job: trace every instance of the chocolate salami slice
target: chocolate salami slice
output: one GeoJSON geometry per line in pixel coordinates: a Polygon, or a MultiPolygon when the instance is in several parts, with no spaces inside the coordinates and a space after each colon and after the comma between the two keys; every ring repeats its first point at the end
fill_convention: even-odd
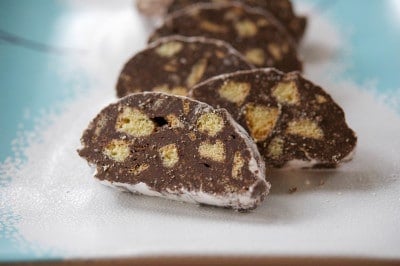
{"type": "Polygon", "coordinates": [[[141,194],[197,203],[227,207],[239,210],[253,209],[265,198],[270,186],[265,180],[265,167],[256,146],[242,127],[235,122],[225,109],[215,109],[206,104],[184,97],[161,93],[145,92],[130,95],[107,107],[93,120],[83,135],[81,140],[83,147],[78,153],[97,169],[95,177],[104,183],[115,187],[141,194]]]}
{"type": "Polygon", "coordinates": [[[222,41],[196,37],[189,38],[180,36],[173,36],[160,39],[141,52],[137,54],[126,63],[119,77],[117,88],[117,94],[119,98],[135,92],[150,91],[157,91],[181,95],[186,95],[191,87],[198,83],[216,75],[233,72],[239,70],[247,70],[254,67],[245,60],[243,56],[228,44],[222,41]]]}
{"type": "Polygon", "coordinates": [[[226,108],[239,123],[246,128],[258,146],[260,153],[265,157],[267,166],[280,167],[284,166],[299,167],[336,167],[339,163],[349,159],[356,145],[357,139],[354,132],[346,124],[344,112],[322,88],[305,79],[297,72],[285,74],[273,69],[259,69],[248,71],[241,71],[212,78],[194,87],[189,95],[195,99],[206,102],[217,108],[226,108]]]}
{"type": "MultiPolygon", "coordinates": [[[[251,7],[260,8],[273,14],[288,30],[293,37],[298,41],[303,37],[305,30],[307,22],[306,18],[301,16],[297,16],[294,12],[293,7],[291,1],[287,0],[236,0],[236,2],[239,2],[251,7]]],[[[203,0],[199,1],[187,0],[173,0],[168,9],[167,13],[172,13],[179,10],[187,7],[194,4],[199,3],[219,3],[224,2],[228,3],[234,0],[203,0]]]]}
{"type": "Polygon", "coordinates": [[[302,65],[299,59],[297,58],[296,45],[293,39],[284,27],[271,15],[262,11],[232,2],[229,4],[201,4],[190,6],[167,17],[163,25],[155,31],[149,40],[152,41],[164,36],[174,35],[193,36],[201,36],[223,40],[229,43],[240,52],[242,53],[249,62],[257,66],[273,66],[283,71],[302,70],[302,65]]]}

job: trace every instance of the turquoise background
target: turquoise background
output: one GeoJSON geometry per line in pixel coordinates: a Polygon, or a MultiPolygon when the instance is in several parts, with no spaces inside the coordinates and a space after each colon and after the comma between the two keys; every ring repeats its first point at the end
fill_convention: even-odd
{"type": "MultiPolygon", "coordinates": [[[[56,51],[46,52],[12,44],[2,39],[0,31],[0,163],[12,155],[11,142],[16,136],[19,124],[23,123],[26,130],[34,127],[33,117],[37,117],[41,110],[49,109],[73,95],[72,84],[59,76],[56,67],[62,58],[75,51],[68,50],[65,54],[56,51]],[[27,117],[27,109],[31,115],[27,117]]],[[[370,80],[377,80],[377,88],[383,93],[397,93],[400,89],[400,19],[396,21],[392,1],[364,0],[327,0],[313,1],[309,1],[317,4],[340,25],[351,32],[349,42],[351,46],[351,58],[346,59],[353,65],[346,74],[353,80],[361,84],[370,80]]],[[[55,43],[53,37],[57,29],[57,20],[71,11],[66,8],[62,1],[48,0],[38,0],[34,1],[24,0],[0,0],[0,29],[30,40],[57,47],[62,47],[63,43],[55,43]]],[[[9,239],[5,238],[0,230],[0,261],[17,260],[44,259],[59,258],[49,252],[39,255],[29,250],[23,250],[9,239]]],[[[6,213],[0,209],[0,217],[6,213]]],[[[396,17],[400,17],[399,10],[396,17]]],[[[78,50],[80,47],[71,47],[78,50]]]]}

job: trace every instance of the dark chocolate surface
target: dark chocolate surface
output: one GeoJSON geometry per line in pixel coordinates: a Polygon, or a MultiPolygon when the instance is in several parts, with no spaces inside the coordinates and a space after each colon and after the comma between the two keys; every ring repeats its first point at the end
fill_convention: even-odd
{"type": "MultiPolygon", "coordinates": [[[[236,2],[240,2],[251,7],[261,8],[265,11],[269,12],[273,15],[287,28],[290,33],[296,40],[296,41],[300,41],[304,34],[306,28],[307,20],[305,17],[297,16],[294,12],[293,7],[291,1],[287,0],[235,0],[236,2]]],[[[194,4],[201,3],[214,3],[229,2],[233,2],[233,0],[203,0],[199,1],[187,0],[173,0],[171,4],[169,5],[167,13],[172,13],[179,10],[187,7],[194,4]]]]}
{"type": "Polygon", "coordinates": [[[162,37],[172,35],[195,36],[203,36],[209,38],[220,39],[229,43],[240,52],[244,55],[247,60],[258,67],[264,66],[275,67],[285,72],[302,69],[302,64],[297,56],[296,44],[291,36],[288,32],[275,17],[261,10],[244,6],[236,3],[226,4],[202,4],[194,5],[177,12],[166,18],[163,25],[157,29],[149,39],[150,42],[162,37]]]}
{"type": "MultiPolygon", "coordinates": [[[[152,190],[162,193],[181,195],[183,190],[190,192],[202,192],[214,195],[224,196],[233,193],[242,193],[251,192],[250,187],[254,187],[251,198],[258,199],[251,208],[255,208],[258,203],[263,200],[268,190],[268,186],[264,179],[260,179],[258,170],[249,171],[249,161],[253,158],[254,163],[254,153],[250,148],[243,135],[239,134],[236,129],[237,125],[226,111],[222,109],[216,110],[205,104],[186,98],[160,93],[138,93],[123,98],[118,102],[103,109],[91,123],[83,135],[81,141],[83,147],[78,154],[97,167],[96,179],[134,185],[143,182],[152,190]],[[225,155],[223,160],[218,161],[200,155],[200,147],[203,143],[214,144],[219,143],[224,146],[225,155]],[[199,122],[203,116],[210,114],[219,117],[224,126],[217,132],[200,130],[199,122]],[[131,132],[127,133],[126,129],[121,131],[120,124],[131,125],[140,123],[144,127],[134,127],[143,129],[142,135],[136,135],[131,132]],[[233,179],[234,158],[239,154],[243,160],[243,164],[237,176],[233,179]],[[176,153],[166,153],[163,158],[160,151],[172,145],[176,147],[176,153]],[[118,143],[122,149],[117,149],[114,145],[110,153],[110,143],[118,143]],[[136,116],[126,116],[131,111],[136,109],[136,116]],[[117,155],[122,154],[122,158],[117,155]]],[[[261,157],[256,157],[257,164],[263,172],[263,163],[261,157]]],[[[242,210],[243,206],[227,206],[242,210]]]]}
{"type": "Polygon", "coordinates": [[[141,52],[132,57],[125,65],[119,77],[117,85],[117,94],[119,98],[135,92],[148,91],[159,91],[181,95],[186,95],[191,87],[196,84],[209,78],[220,74],[233,72],[239,70],[247,70],[253,68],[238,52],[225,42],[217,40],[212,40],[204,38],[190,38],[179,36],[173,36],[160,39],[141,52]]]}
{"type": "MultiPolygon", "coordinates": [[[[322,88],[305,79],[297,72],[285,74],[273,69],[257,69],[259,70],[243,71],[213,78],[194,87],[189,95],[193,98],[208,103],[217,108],[226,108],[239,123],[251,132],[248,113],[249,106],[262,106],[277,111],[278,117],[271,131],[259,131],[255,133],[265,133],[264,138],[257,137],[253,131],[252,137],[256,139],[260,154],[265,157],[267,166],[280,167],[293,160],[299,160],[310,163],[317,167],[334,167],[351,154],[356,145],[357,139],[354,132],[346,124],[344,112],[322,88]],[[249,93],[241,95],[243,100],[234,102],[228,99],[226,90],[221,89],[226,84],[231,84],[232,91],[240,87],[234,84],[247,84],[249,93]],[[287,84],[295,85],[294,90],[290,90],[287,84]],[[283,83],[286,87],[278,86],[283,83]]],[[[267,115],[258,120],[268,119],[267,115]]]]}

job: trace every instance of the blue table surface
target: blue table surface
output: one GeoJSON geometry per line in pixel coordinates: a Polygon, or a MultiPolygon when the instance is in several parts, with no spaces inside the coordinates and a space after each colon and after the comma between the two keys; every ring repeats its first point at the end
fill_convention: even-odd
{"type": "MultiPolygon", "coordinates": [[[[34,124],[33,118],[39,116],[41,111],[49,108],[72,96],[71,82],[61,78],[54,68],[67,53],[60,53],[53,47],[63,47],[63,43],[57,43],[52,37],[57,30],[56,20],[72,11],[62,1],[52,0],[38,0],[34,1],[24,0],[1,0],[0,5],[0,151],[0,162],[13,155],[11,148],[11,141],[15,139],[19,124],[24,123],[24,129],[33,128],[34,124]],[[27,43],[16,40],[15,35],[33,42],[27,43]]],[[[388,0],[384,1],[372,0],[308,0],[327,8],[325,12],[343,28],[350,28],[351,32],[349,42],[352,50],[350,61],[352,66],[346,74],[353,80],[361,84],[370,80],[376,80],[378,90],[383,93],[394,93],[400,91],[400,6],[400,0],[388,0]]],[[[2,235],[0,230],[0,261],[45,258],[55,258],[51,253],[39,256],[28,250],[23,251],[14,243],[2,235]]],[[[3,213],[0,207],[0,218],[3,213]]]]}

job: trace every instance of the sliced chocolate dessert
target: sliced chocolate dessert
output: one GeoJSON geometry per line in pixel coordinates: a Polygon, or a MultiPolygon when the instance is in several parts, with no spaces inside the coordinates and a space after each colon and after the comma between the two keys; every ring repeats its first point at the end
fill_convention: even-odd
{"type": "Polygon", "coordinates": [[[243,56],[228,44],[222,41],[196,37],[189,38],[180,36],[173,36],[160,39],[144,50],[138,53],[129,60],[125,65],[119,77],[117,85],[117,93],[118,97],[122,97],[132,93],[146,91],[154,91],[163,92],[180,95],[186,95],[192,86],[211,77],[221,74],[235,71],[252,69],[253,67],[243,56]]]}
{"type": "Polygon", "coordinates": [[[345,115],[341,107],[320,87],[305,79],[297,72],[283,73],[274,69],[259,69],[247,71],[241,71],[212,78],[194,87],[189,95],[195,99],[205,102],[216,108],[226,108],[239,123],[247,129],[253,139],[257,144],[260,152],[265,158],[267,166],[278,167],[288,166],[297,167],[334,167],[350,158],[356,145],[357,139],[356,135],[346,124],[345,115]]]}
{"type": "Polygon", "coordinates": [[[238,210],[254,209],[262,202],[271,187],[265,180],[265,168],[256,146],[242,127],[235,122],[225,109],[215,109],[206,104],[184,97],[161,93],[147,92],[127,96],[103,109],[91,123],[83,135],[81,141],[83,146],[78,153],[97,169],[95,177],[104,183],[115,187],[141,194],[210,205],[228,207],[238,210]]]}
{"type": "Polygon", "coordinates": [[[176,12],[166,18],[163,25],[156,30],[149,40],[151,42],[162,37],[173,35],[194,36],[203,36],[209,38],[220,39],[229,43],[246,57],[248,61],[258,67],[275,67],[285,72],[302,69],[302,64],[297,55],[296,44],[291,36],[276,18],[270,14],[259,9],[251,8],[233,2],[229,4],[197,4],[176,12]]]}
{"type": "MultiPolygon", "coordinates": [[[[304,34],[306,27],[307,21],[306,17],[301,16],[297,16],[294,11],[291,1],[287,0],[236,0],[236,1],[251,7],[260,8],[267,12],[269,12],[273,15],[287,28],[291,35],[295,38],[297,42],[300,41],[304,34]]],[[[198,1],[188,0],[173,0],[171,4],[168,7],[167,13],[169,14],[187,7],[194,4],[203,3],[219,3],[223,2],[227,3],[234,2],[233,0],[202,0],[198,1]]]]}

